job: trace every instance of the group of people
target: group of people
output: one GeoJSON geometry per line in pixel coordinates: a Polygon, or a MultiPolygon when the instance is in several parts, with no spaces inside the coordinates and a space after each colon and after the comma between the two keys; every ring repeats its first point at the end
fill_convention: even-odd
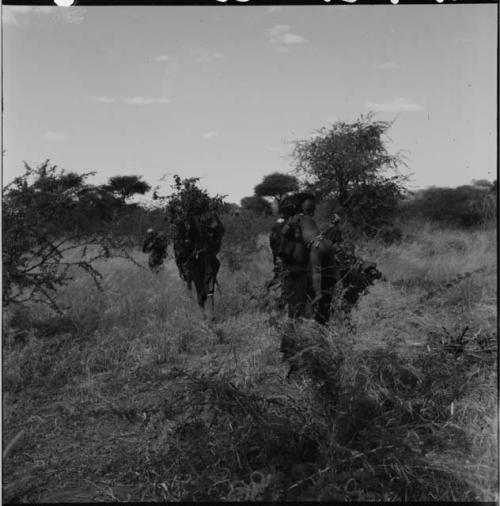
{"type": "MultiPolygon", "coordinates": [[[[343,305],[348,310],[358,299],[360,294],[381,275],[373,262],[364,262],[355,256],[353,246],[342,238],[339,215],[333,213],[327,228],[321,232],[314,219],[316,204],[314,195],[305,191],[283,197],[278,210],[280,216],[272,228],[269,241],[274,265],[274,275],[267,288],[273,287],[280,292],[276,304],[279,310],[286,310],[289,318],[312,317],[322,325],[329,320],[334,289],[339,283],[343,290],[343,305]]],[[[172,220],[172,232],[175,261],[181,278],[190,290],[194,282],[200,307],[205,308],[205,301],[210,300],[209,309],[213,316],[214,305],[213,298],[220,262],[217,258],[225,231],[219,216],[207,207],[176,220],[172,220]]],[[[165,232],[158,232],[148,229],[142,251],[149,254],[149,266],[154,272],[160,268],[167,254],[168,238],[165,232]]]]}
{"type": "MultiPolygon", "coordinates": [[[[195,213],[190,213],[186,216],[171,216],[172,232],[174,256],[180,277],[187,285],[190,292],[194,283],[199,306],[204,310],[206,301],[209,301],[208,309],[212,316],[215,308],[213,298],[220,262],[217,257],[220,250],[225,229],[218,215],[202,204],[195,213]]],[[[165,232],[148,229],[142,249],[144,253],[149,253],[149,265],[152,271],[156,272],[160,269],[167,254],[168,238],[165,232]]]]}
{"type": "Polygon", "coordinates": [[[309,193],[295,193],[284,198],[279,206],[279,218],[272,228],[269,243],[273,254],[274,276],[269,285],[281,285],[281,292],[277,305],[281,309],[286,307],[290,319],[312,315],[319,323],[324,323],[329,319],[331,298],[333,294],[333,288],[339,277],[338,267],[332,259],[337,243],[341,242],[341,234],[338,215],[334,215],[328,230],[321,232],[314,219],[316,205],[314,196],[309,193]]]}
{"type": "Polygon", "coordinates": [[[308,317],[312,316],[318,323],[324,324],[329,320],[335,288],[339,288],[339,307],[344,314],[348,313],[364,291],[377,279],[383,277],[374,262],[365,261],[356,256],[353,244],[343,239],[339,215],[333,211],[328,226],[321,232],[314,219],[316,204],[313,194],[301,192],[285,197],[279,207],[279,217],[272,229],[269,242],[273,254],[274,276],[266,287],[282,288],[276,304],[279,310],[287,308],[289,318],[308,317]]]}

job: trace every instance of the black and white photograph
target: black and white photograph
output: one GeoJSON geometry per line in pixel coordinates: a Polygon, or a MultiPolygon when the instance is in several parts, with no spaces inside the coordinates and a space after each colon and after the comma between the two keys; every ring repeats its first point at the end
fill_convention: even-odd
{"type": "Polygon", "coordinates": [[[198,502],[458,502],[495,504],[499,502],[498,337],[498,2],[326,0],[300,4],[255,0],[217,0],[191,3],[60,0],[38,2],[7,0],[1,6],[2,160],[2,503],[198,502]]]}

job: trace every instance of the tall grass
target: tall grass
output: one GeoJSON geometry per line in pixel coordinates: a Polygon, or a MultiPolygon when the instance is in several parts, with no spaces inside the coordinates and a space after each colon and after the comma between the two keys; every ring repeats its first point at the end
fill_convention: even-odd
{"type": "Polygon", "coordinates": [[[77,420],[98,444],[108,438],[98,427],[114,416],[131,435],[107,448],[105,459],[96,445],[96,457],[84,462],[69,444],[65,456],[55,453],[51,429],[26,435],[23,450],[11,455],[5,478],[12,481],[39,459],[52,462],[63,483],[74,467],[84,477],[110,466],[114,481],[131,485],[134,500],[383,500],[387,501],[494,500],[497,489],[496,310],[496,237],[492,231],[438,231],[429,226],[404,235],[401,243],[388,246],[373,240],[356,246],[364,258],[376,261],[388,280],[377,282],[353,310],[349,324],[335,316],[325,328],[308,321],[293,323],[270,314],[261,288],[273,272],[269,253],[264,247],[254,252],[241,269],[228,267],[229,257],[224,257],[216,294],[217,322],[207,322],[179,279],[172,259],[158,275],[146,270],[146,256],[135,253],[141,268],[118,258],[102,263],[104,291],[99,293],[87,279],[76,274],[74,283],[59,291],[60,300],[71,307],[64,318],[54,317],[35,306],[5,313],[4,368],[4,427],[7,443],[27,422],[26,414],[34,405],[48,408],[57,397],[58,407],[54,420],[64,434],[77,420]]]}

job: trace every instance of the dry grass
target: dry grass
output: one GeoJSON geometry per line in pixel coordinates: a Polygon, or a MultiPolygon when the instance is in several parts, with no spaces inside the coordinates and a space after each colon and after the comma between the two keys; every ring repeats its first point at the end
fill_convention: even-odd
{"type": "MultiPolygon", "coordinates": [[[[4,313],[4,445],[25,430],[3,463],[8,498],[26,501],[93,500],[397,500],[495,501],[497,489],[496,308],[496,237],[492,231],[436,231],[428,226],[397,245],[387,246],[374,242],[358,245],[362,255],[377,262],[389,281],[376,283],[353,312],[349,323],[336,318],[324,329],[309,321],[292,325],[283,318],[270,319],[260,288],[271,276],[270,256],[264,248],[254,254],[243,270],[222,269],[216,300],[218,319],[214,324],[206,322],[179,280],[172,260],[158,275],[116,258],[102,264],[105,291],[98,292],[81,276],[58,294],[61,300],[72,304],[66,317],[54,317],[37,306],[4,313]],[[284,339],[294,348],[289,361],[284,364],[279,348],[284,339]],[[290,380],[286,379],[290,363],[295,365],[290,380]]],[[[136,253],[137,260],[146,267],[146,256],[136,253]]]]}

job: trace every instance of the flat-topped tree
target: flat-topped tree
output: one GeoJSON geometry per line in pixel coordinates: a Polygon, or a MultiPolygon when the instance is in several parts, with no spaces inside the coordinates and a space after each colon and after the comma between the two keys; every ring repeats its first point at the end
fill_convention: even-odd
{"type": "Polygon", "coordinates": [[[108,184],[103,187],[108,191],[114,194],[124,202],[125,201],[134,195],[138,194],[143,195],[151,189],[150,185],[146,182],[141,180],[141,176],[133,175],[126,175],[122,176],[114,176],[108,179],[108,184]]]}
{"type": "Polygon", "coordinates": [[[255,186],[254,190],[255,196],[262,197],[273,197],[277,202],[279,204],[284,196],[289,192],[297,191],[299,188],[299,181],[295,176],[283,173],[275,172],[274,173],[267,175],[263,178],[262,182],[255,186]]]}

